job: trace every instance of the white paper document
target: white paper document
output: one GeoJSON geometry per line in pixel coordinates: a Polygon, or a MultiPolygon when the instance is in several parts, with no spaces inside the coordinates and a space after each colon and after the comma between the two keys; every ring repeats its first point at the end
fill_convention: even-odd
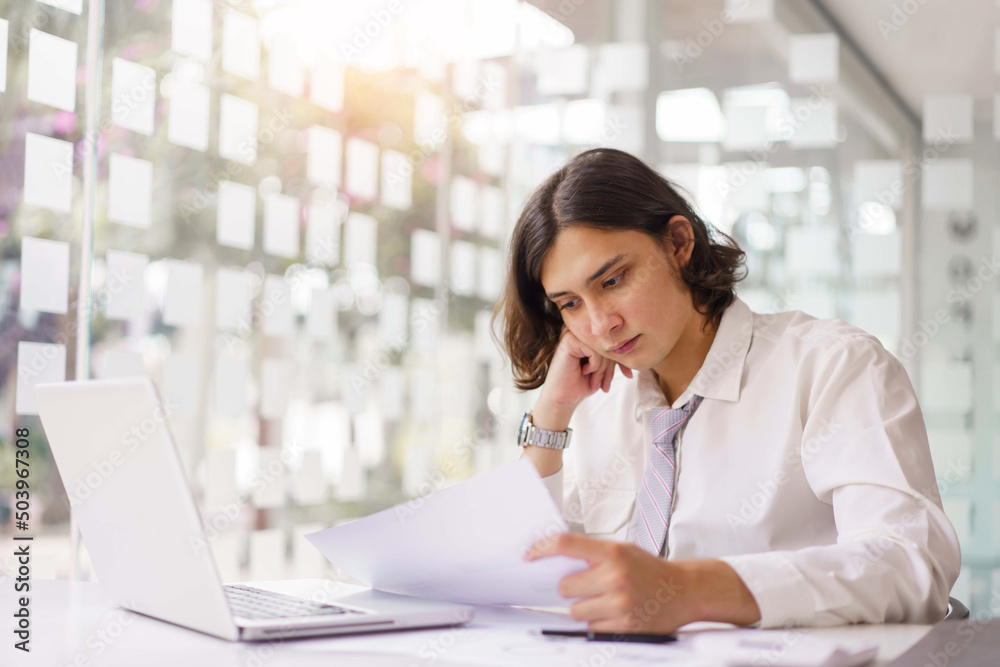
{"type": "Polygon", "coordinates": [[[331,562],[353,577],[378,590],[424,598],[462,603],[540,606],[566,606],[571,602],[558,594],[557,587],[563,577],[586,569],[585,561],[556,555],[527,563],[522,556],[537,539],[569,530],[532,463],[522,458],[461,483],[358,520],[304,536],[331,562]]]}

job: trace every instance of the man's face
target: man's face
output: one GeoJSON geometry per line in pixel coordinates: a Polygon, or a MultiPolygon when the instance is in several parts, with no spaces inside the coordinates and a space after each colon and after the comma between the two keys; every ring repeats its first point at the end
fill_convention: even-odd
{"type": "Polygon", "coordinates": [[[559,310],[569,331],[599,354],[633,369],[644,370],[652,368],[665,359],[697,314],[693,307],[690,290],[679,277],[674,257],[667,254],[668,250],[647,234],[636,230],[614,231],[575,226],[561,231],[542,262],[541,282],[546,293],[559,310]]]}

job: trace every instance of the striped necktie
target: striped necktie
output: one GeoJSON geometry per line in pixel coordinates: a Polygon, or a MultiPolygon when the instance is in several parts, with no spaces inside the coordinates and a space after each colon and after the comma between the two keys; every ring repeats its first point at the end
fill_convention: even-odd
{"type": "Polygon", "coordinates": [[[642,519],[637,529],[637,544],[649,553],[659,555],[663,552],[673,499],[676,458],[675,453],[676,437],[681,428],[704,398],[695,394],[688,403],[678,409],[663,409],[651,419],[653,446],[650,462],[644,474],[642,488],[639,492],[639,507],[642,519]]]}

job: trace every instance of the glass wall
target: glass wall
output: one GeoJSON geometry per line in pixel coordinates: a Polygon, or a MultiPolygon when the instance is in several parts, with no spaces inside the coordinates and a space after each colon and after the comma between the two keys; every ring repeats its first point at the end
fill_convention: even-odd
{"type": "Polygon", "coordinates": [[[758,313],[800,309],[817,317],[841,317],[875,334],[905,364],[922,398],[946,509],[961,534],[967,563],[955,595],[985,606],[999,550],[991,537],[998,473],[991,469],[990,342],[994,288],[973,288],[979,244],[989,243],[987,183],[961,197],[972,175],[991,173],[992,152],[950,144],[931,157],[935,131],[901,103],[845,34],[811,3],[714,0],[710,2],[449,0],[333,3],[316,0],[144,0],[112,2],[0,0],[0,6],[0,313],[0,530],[14,533],[14,429],[27,427],[31,434],[36,576],[93,578],[84,547],[75,562],[69,503],[89,490],[61,488],[30,393],[39,381],[149,375],[158,389],[208,529],[211,547],[225,580],[328,575],[327,565],[301,535],[435,490],[516,457],[515,431],[533,396],[517,392],[490,335],[489,318],[502,281],[506,238],[528,193],[569,157],[591,146],[612,146],[637,154],[685,189],[707,219],[736,238],[748,254],[749,274],[739,293],[758,313]],[[952,322],[928,333],[940,309],[952,322]]]}

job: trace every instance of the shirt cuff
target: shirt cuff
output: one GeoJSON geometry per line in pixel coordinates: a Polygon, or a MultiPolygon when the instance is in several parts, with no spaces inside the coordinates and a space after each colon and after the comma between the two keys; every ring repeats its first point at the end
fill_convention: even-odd
{"type": "Polygon", "coordinates": [[[779,552],[726,556],[719,559],[727,563],[735,570],[751,593],[760,610],[761,618],[757,625],[761,628],[776,628],[808,624],[815,615],[815,606],[806,580],[796,567],[779,552]]]}

